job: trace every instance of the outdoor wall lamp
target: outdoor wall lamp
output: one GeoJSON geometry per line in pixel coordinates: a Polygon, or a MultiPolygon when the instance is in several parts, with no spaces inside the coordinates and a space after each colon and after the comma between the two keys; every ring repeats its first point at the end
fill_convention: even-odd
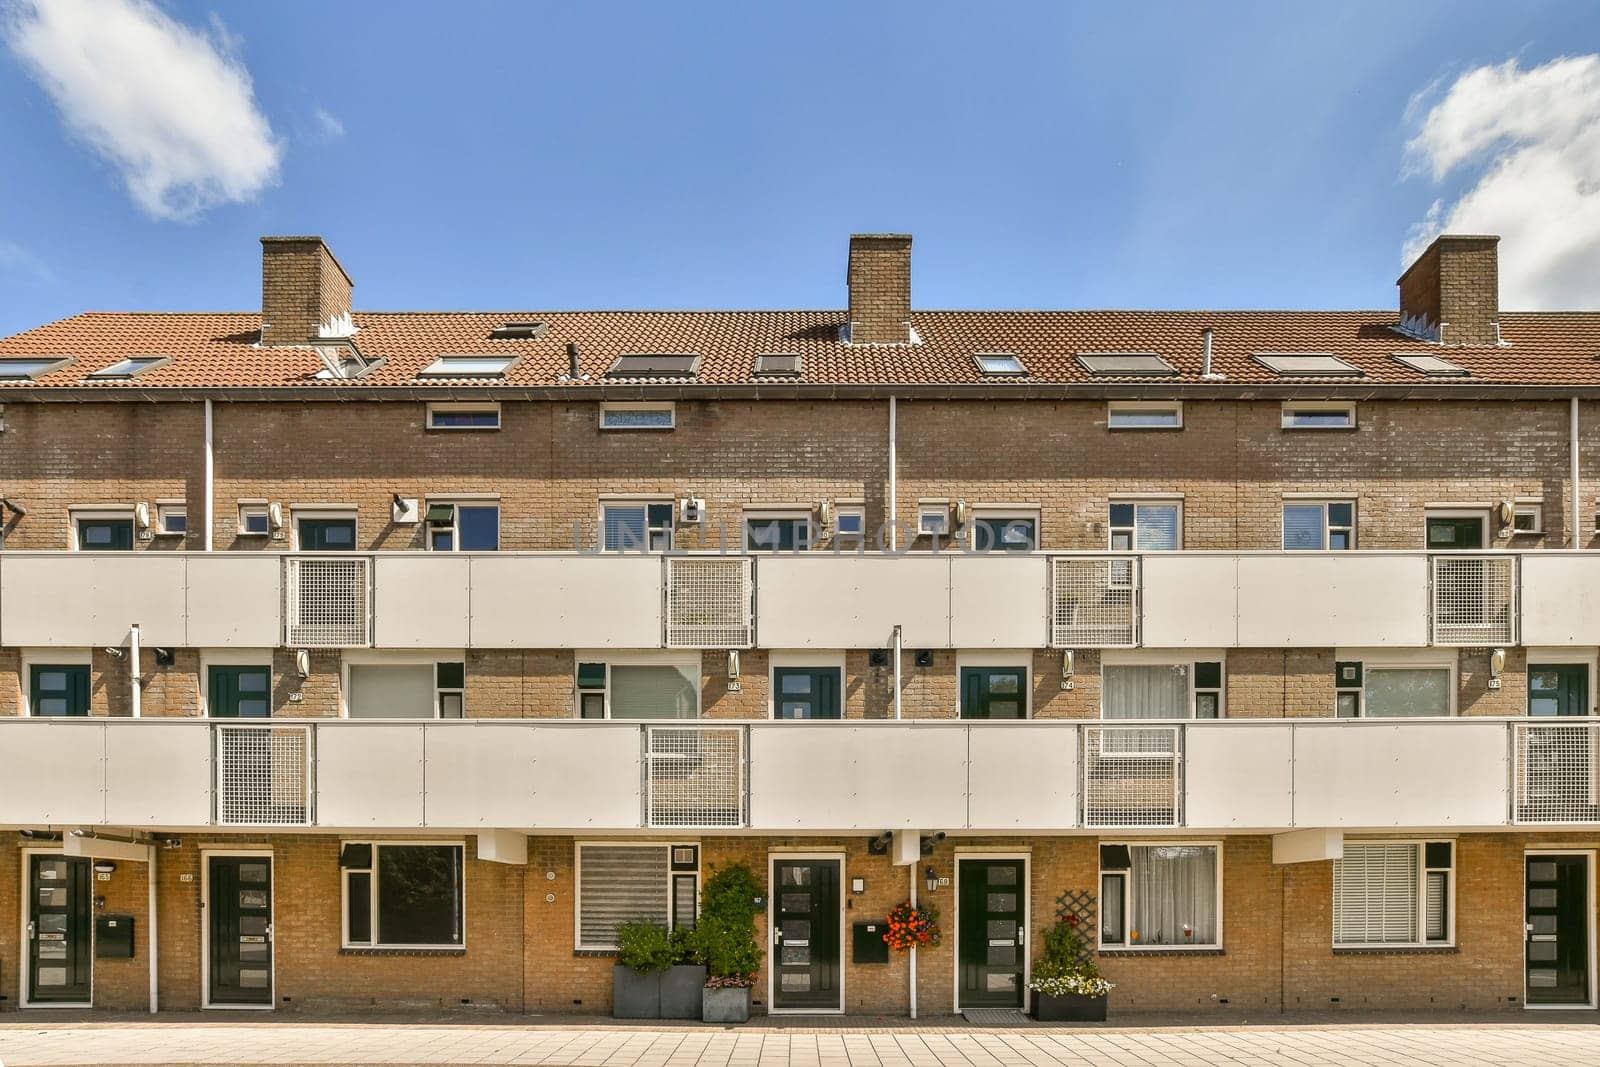
{"type": "Polygon", "coordinates": [[[742,685],[740,681],[740,654],[738,650],[729,650],[727,654],[727,691],[731,693],[737,693],[742,691],[742,685]]]}
{"type": "Polygon", "coordinates": [[[938,887],[938,875],[936,869],[931,865],[926,868],[925,875],[925,885],[928,892],[931,893],[935,892],[938,887]]]}
{"type": "Polygon", "coordinates": [[[108,875],[114,873],[117,868],[115,862],[107,860],[96,861],[93,868],[96,873],[108,875]]]}
{"type": "Polygon", "coordinates": [[[310,656],[307,650],[302,649],[296,651],[294,655],[295,668],[296,672],[301,679],[309,678],[310,672],[310,656]]]}
{"type": "Polygon", "coordinates": [[[1501,688],[1501,680],[1506,660],[1506,650],[1502,648],[1494,648],[1491,652],[1489,659],[1490,676],[1488,688],[1492,690],[1501,688]]]}
{"type": "Polygon", "coordinates": [[[1074,688],[1075,652],[1071,649],[1065,649],[1062,653],[1060,689],[1064,691],[1070,691],[1074,688]]]}

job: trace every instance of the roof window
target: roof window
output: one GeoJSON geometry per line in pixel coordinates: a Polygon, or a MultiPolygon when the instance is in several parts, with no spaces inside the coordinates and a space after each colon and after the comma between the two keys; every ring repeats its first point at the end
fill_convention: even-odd
{"type": "Polygon", "coordinates": [[[1021,376],[1027,373],[1019,358],[1015,354],[1008,352],[986,352],[974,354],[975,359],[980,370],[984,375],[1003,376],[1021,376]]]}
{"type": "Polygon", "coordinates": [[[802,357],[795,353],[768,353],[757,355],[754,366],[754,375],[770,377],[799,377],[802,372],[802,357]]]}
{"type": "Polygon", "coordinates": [[[27,356],[0,358],[0,380],[17,380],[34,379],[67,365],[73,361],[69,356],[27,356]]]}
{"type": "Polygon", "coordinates": [[[1326,353],[1253,353],[1254,358],[1265,367],[1282,376],[1336,377],[1341,376],[1361,376],[1364,372],[1359,368],[1336,356],[1326,353]]]}
{"type": "Polygon", "coordinates": [[[89,373],[87,377],[93,379],[127,379],[132,378],[146,371],[170,362],[170,357],[162,356],[132,356],[123,359],[107,367],[89,373]]]}
{"type": "Polygon", "coordinates": [[[441,356],[418,373],[418,377],[459,378],[481,378],[504,377],[509,367],[517,361],[518,357],[487,354],[455,354],[441,356]]]}
{"type": "Polygon", "coordinates": [[[1077,356],[1078,361],[1095,376],[1134,377],[1173,376],[1178,374],[1177,368],[1160,356],[1153,353],[1091,353],[1079,352],[1077,356]]]}
{"type": "Polygon", "coordinates": [[[1405,366],[1430,377],[1455,377],[1470,376],[1470,372],[1467,368],[1430,354],[1418,353],[1398,353],[1391,353],[1395,360],[1405,366]]]}
{"type": "Polygon", "coordinates": [[[682,354],[662,353],[658,354],[626,354],[619,356],[607,371],[605,376],[615,378],[648,377],[692,377],[697,374],[701,361],[701,356],[697,354],[682,354]]]}
{"type": "Polygon", "coordinates": [[[525,320],[523,321],[509,321],[491,331],[490,335],[491,339],[529,339],[541,337],[548,329],[543,321],[525,320]]]}

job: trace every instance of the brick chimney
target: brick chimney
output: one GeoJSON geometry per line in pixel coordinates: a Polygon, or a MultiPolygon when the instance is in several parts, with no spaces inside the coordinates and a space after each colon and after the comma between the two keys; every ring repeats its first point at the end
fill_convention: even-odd
{"type": "Polygon", "coordinates": [[[1498,235],[1443,235],[1437,238],[1398,279],[1402,328],[1415,335],[1447,345],[1499,345],[1498,271],[1497,258],[1498,235]]]}
{"type": "Polygon", "coordinates": [[[347,336],[350,331],[353,282],[320,236],[270,236],[261,238],[263,248],[262,303],[263,323],[261,341],[263,345],[304,345],[317,336],[347,336]]]}
{"type": "Polygon", "coordinates": [[[913,237],[908,234],[853,234],[850,239],[847,279],[849,307],[850,340],[852,344],[904,344],[910,341],[911,246],[913,237]]]}

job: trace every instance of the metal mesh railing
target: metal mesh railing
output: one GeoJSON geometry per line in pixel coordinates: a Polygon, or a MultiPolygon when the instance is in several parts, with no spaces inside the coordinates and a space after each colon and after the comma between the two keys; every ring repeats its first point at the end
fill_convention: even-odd
{"type": "Polygon", "coordinates": [[[1482,556],[1433,556],[1431,571],[1432,584],[1431,626],[1433,643],[1441,645],[1504,645],[1516,642],[1516,559],[1508,555],[1482,556]]]}
{"type": "Polygon", "coordinates": [[[1098,557],[1052,557],[1051,562],[1051,635],[1053,648],[1133,647],[1138,644],[1138,597],[1140,574],[1138,557],[1098,557]]]}
{"type": "Polygon", "coordinates": [[[265,826],[274,825],[299,826],[312,824],[312,742],[310,725],[217,725],[216,729],[216,816],[218,824],[265,826]]]}
{"type": "Polygon", "coordinates": [[[1597,794],[1596,758],[1600,753],[1600,724],[1519,723],[1514,725],[1514,770],[1515,780],[1513,821],[1520,823],[1600,823],[1600,798],[1597,794]]]}
{"type": "Polygon", "coordinates": [[[1182,825],[1182,727],[1174,726],[1105,725],[1085,727],[1083,751],[1083,825],[1087,828],[1173,827],[1182,825]]]}
{"type": "Polygon", "coordinates": [[[746,729],[741,726],[647,726],[645,733],[645,814],[646,826],[681,828],[738,828],[746,824],[746,729]]]}
{"type": "Polygon", "coordinates": [[[370,561],[367,557],[346,555],[329,557],[287,556],[285,562],[285,623],[286,645],[305,647],[358,647],[370,644],[370,561]]]}
{"type": "Polygon", "coordinates": [[[753,578],[752,561],[747,558],[669,558],[667,562],[666,646],[674,648],[749,648],[753,643],[752,598],[753,578]]]}

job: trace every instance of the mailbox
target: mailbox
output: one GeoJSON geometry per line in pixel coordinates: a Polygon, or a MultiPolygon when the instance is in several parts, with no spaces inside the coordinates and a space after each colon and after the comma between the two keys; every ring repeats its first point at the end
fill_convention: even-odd
{"type": "Polygon", "coordinates": [[[95,936],[95,954],[98,959],[129,959],[134,957],[135,917],[130,915],[101,914],[96,917],[95,936]]]}
{"type": "Polygon", "coordinates": [[[874,920],[853,923],[852,962],[858,964],[889,963],[889,947],[884,938],[887,927],[887,920],[874,920]]]}

